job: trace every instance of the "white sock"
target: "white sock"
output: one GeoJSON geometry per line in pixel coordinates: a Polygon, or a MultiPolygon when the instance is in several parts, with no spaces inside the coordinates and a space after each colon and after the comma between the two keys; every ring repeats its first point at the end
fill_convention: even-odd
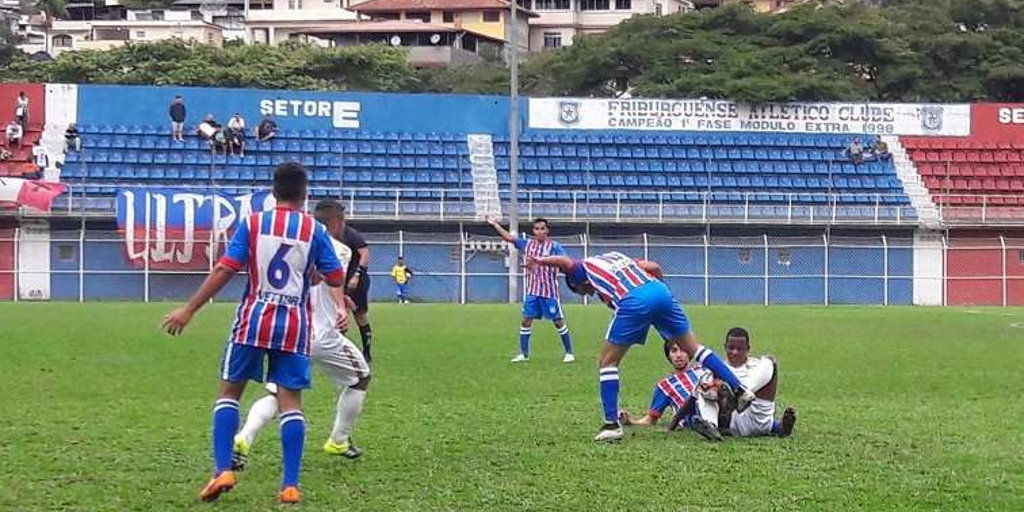
{"type": "Polygon", "coordinates": [[[357,419],[361,412],[367,391],[347,388],[340,395],[337,403],[336,416],[332,433],[330,438],[335,442],[341,444],[347,442],[353,425],[357,419]]]}
{"type": "Polygon", "coordinates": [[[244,425],[238,435],[242,436],[245,441],[251,445],[254,444],[258,432],[276,416],[278,407],[278,401],[275,395],[268,395],[254,402],[251,406],[244,425]]]}

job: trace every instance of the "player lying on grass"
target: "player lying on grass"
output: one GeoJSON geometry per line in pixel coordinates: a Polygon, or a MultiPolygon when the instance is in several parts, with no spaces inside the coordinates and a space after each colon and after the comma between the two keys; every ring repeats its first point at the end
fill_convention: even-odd
{"type": "MultiPolygon", "coordinates": [[[[360,350],[338,330],[347,328],[348,316],[337,317],[338,313],[355,307],[342,288],[331,288],[321,282],[315,284],[309,292],[313,311],[313,333],[311,358],[341,391],[338,398],[333,429],[323,448],[326,453],[355,459],[364,453],[350,441],[350,431],[361,412],[370,380],[370,369],[360,350]]],[[[269,394],[253,403],[243,427],[234,439],[233,470],[243,471],[258,432],[271,420],[278,409],[277,385],[267,384],[269,394]]],[[[333,250],[344,268],[352,257],[352,251],[340,241],[344,232],[343,206],[335,200],[324,199],[315,206],[315,218],[328,228],[333,250]]]]}
{"type": "Polygon", "coordinates": [[[673,367],[673,373],[657,381],[655,385],[650,406],[646,415],[634,420],[624,410],[620,414],[620,422],[626,425],[646,426],[656,424],[666,409],[671,407],[675,413],[673,423],[668,426],[671,431],[679,427],[688,427],[707,439],[717,441],[722,439],[717,427],[718,415],[718,383],[714,378],[712,373],[698,364],[691,364],[689,355],[681,344],[673,340],[665,340],[664,345],[665,357],[673,367]]]}
{"type": "Polygon", "coordinates": [[[322,274],[327,285],[335,287],[344,284],[344,270],[332,248],[331,240],[324,226],[300,210],[307,196],[308,177],[300,163],[286,162],[275,168],[273,191],[278,206],[270,211],[254,213],[241,220],[224,255],[188,303],[165,316],[163,326],[172,335],[180,334],[198,310],[215,296],[239,270],[247,267],[248,281],[221,362],[221,381],[213,412],[212,440],[215,465],[213,477],[200,493],[202,501],[213,501],[236,485],[232,464],[233,440],[239,424],[239,402],[248,380],[263,382],[265,359],[267,363],[267,380],[277,385],[283,461],[283,476],[279,500],[285,503],[300,503],[299,478],[305,433],[305,422],[302,410],[301,392],[310,386],[309,352],[310,344],[309,292],[312,269],[322,274]]]}
{"type": "Polygon", "coordinates": [[[775,418],[775,400],[778,384],[778,361],[772,356],[750,357],[750,336],[745,328],[735,327],[728,331],[725,341],[725,348],[728,365],[743,385],[754,392],[755,398],[744,411],[735,411],[727,395],[723,394],[719,403],[720,408],[718,425],[723,432],[736,436],[746,437],[776,435],[780,437],[787,437],[792,434],[796,421],[796,411],[792,408],[786,408],[780,420],[775,418]]]}
{"type": "Polygon", "coordinates": [[[574,292],[583,295],[597,294],[615,312],[599,355],[599,373],[600,393],[606,422],[595,437],[596,441],[615,441],[623,438],[618,412],[619,376],[618,366],[632,345],[645,343],[649,328],[653,325],[664,339],[678,343],[694,359],[724,381],[734,390],[737,397],[737,409],[743,411],[755,396],[745,389],[721,359],[711,350],[700,344],[694,335],[684,311],[663,282],[659,280],[662,276],[661,268],[652,261],[637,261],[616,251],[580,260],[573,260],[564,256],[533,257],[528,264],[556,267],[564,273],[567,285],[574,292]]]}

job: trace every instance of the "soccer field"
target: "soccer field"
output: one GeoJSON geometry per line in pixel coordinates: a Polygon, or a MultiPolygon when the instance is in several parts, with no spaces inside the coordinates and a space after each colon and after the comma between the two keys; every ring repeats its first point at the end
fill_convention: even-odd
{"type": "MultiPolygon", "coordinates": [[[[560,346],[551,325],[535,325],[533,361],[521,366],[507,362],[516,351],[518,308],[504,305],[387,305],[374,306],[375,376],[354,438],[368,453],[357,461],[330,458],[320,451],[333,417],[335,389],[317,375],[306,400],[308,427],[303,472],[304,510],[639,510],[1024,510],[1024,400],[1024,312],[1020,309],[886,308],[860,307],[693,307],[688,310],[700,338],[718,351],[726,328],[739,324],[752,330],[753,353],[771,352],[780,358],[780,405],[798,408],[799,421],[793,438],[736,440],[711,445],[690,432],[631,429],[621,444],[603,445],[591,440],[601,423],[595,356],[610,313],[600,306],[566,308],[580,360],[571,365],[561,363],[560,346]]],[[[53,304],[0,304],[3,329],[4,417],[0,425],[0,510],[277,510],[280,448],[275,428],[266,429],[237,488],[212,506],[199,504],[195,496],[210,472],[210,417],[222,344],[232,315],[232,304],[219,304],[204,310],[183,337],[172,340],[157,329],[170,304],[53,304]]],[[[647,346],[633,349],[622,366],[622,406],[635,414],[646,409],[654,380],[669,369],[653,336],[647,346]]],[[[249,387],[244,406],[260,395],[260,388],[249,387]]]]}

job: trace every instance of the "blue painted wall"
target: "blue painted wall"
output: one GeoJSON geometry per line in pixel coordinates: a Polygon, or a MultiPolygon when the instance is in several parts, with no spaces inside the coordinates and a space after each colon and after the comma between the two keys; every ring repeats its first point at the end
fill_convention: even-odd
{"type": "Polygon", "coordinates": [[[235,111],[241,113],[252,127],[256,125],[262,112],[274,113],[283,130],[321,130],[344,129],[374,132],[469,133],[507,134],[508,99],[497,96],[296,91],[189,87],[156,87],[101,85],[79,85],[78,90],[78,123],[86,125],[151,125],[169,128],[168,106],[176,94],[184,96],[187,112],[186,126],[195,127],[207,113],[212,113],[224,124],[235,111]],[[358,128],[337,126],[336,120],[348,124],[353,120],[358,121],[358,128]],[[359,104],[357,112],[351,102],[359,104]]]}

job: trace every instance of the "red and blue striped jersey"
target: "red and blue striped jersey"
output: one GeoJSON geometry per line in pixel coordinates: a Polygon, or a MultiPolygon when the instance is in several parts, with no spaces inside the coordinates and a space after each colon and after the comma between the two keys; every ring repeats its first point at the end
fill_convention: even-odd
{"type": "Polygon", "coordinates": [[[617,252],[611,252],[587,258],[581,261],[577,261],[570,274],[570,278],[576,282],[589,281],[601,299],[613,309],[617,308],[619,302],[623,299],[633,290],[656,280],[640,267],[634,259],[617,252]]]}
{"type": "Polygon", "coordinates": [[[700,365],[695,363],[688,366],[683,370],[678,370],[672,374],[659,380],[655,386],[649,411],[651,416],[660,417],[664,410],[670,405],[677,409],[685,407],[690,398],[696,395],[700,382],[709,381],[713,376],[700,365]]]}
{"type": "MultiPolygon", "coordinates": [[[[558,272],[556,268],[539,265],[526,271],[526,279],[525,294],[548,298],[558,299],[560,295],[558,279],[558,272]]],[[[566,254],[564,249],[560,243],[549,239],[542,241],[535,239],[517,238],[515,244],[525,259],[532,257],[561,256],[566,254]]]]}
{"type": "Polygon", "coordinates": [[[233,343],[308,355],[310,350],[312,312],[309,297],[313,269],[330,278],[343,278],[344,270],[333,249],[330,237],[323,225],[305,213],[287,208],[279,207],[269,211],[254,213],[240,223],[219,263],[237,271],[248,266],[248,281],[237,309],[230,339],[233,343]]]}

